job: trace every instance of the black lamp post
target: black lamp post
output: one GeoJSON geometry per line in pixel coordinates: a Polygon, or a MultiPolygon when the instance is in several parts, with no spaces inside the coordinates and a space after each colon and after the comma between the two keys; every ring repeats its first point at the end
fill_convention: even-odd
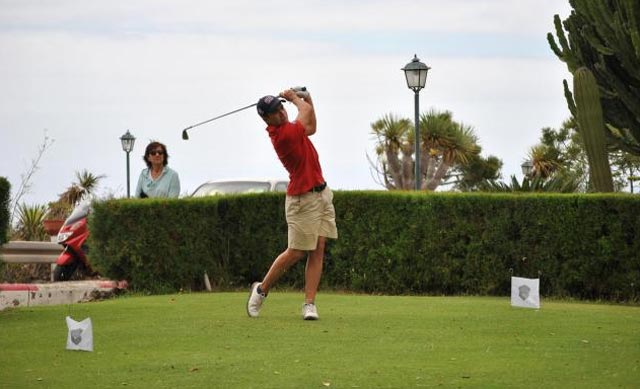
{"type": "Polygon", "coordinates": [[[523,174],[526,178],[530,178],[530,177],[533,172],[533,164],[531,160],[525,160],[521,165],[522,172],[523,174]]]}
{"type": "Polygon", "coordinates": [[[123,151],[125,151],[126,155],[126,163],[127,185],[127,197],[130,198],[130,179],[129,156],[130,153],[133,149],[136,138],[128,130],[124,135],[120,137],[121,142],[123,151]]]}
{"type": "Polygon", "coordinates": [[[425,87],[429,67],[420,61],[414,53],[414,58],[402,69],[405,73],[408,88],[413,90],[415,95],[415,176],[415,190],[420,190],[421,186],[420,159],[420,141],[419,118],[419,91],[425,87]]]}

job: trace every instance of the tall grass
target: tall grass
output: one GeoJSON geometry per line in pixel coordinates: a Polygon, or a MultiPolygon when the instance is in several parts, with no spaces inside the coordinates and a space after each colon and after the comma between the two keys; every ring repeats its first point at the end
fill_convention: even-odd
{"type": "Polygon", "coordinates": [[[314,322],[301,321],[301,293],[271,292],[259,319],[249,319],[245,312],[246,293],[189,294],[142,297],[124,297],[96,303],[14,309],[0,313],[0,388],[40,387],[59,388],[82,387],[111,388],[133,387],[156,388],[281,388],[472,387],[636,387],[640,381],[640,307],[544,301],[541,310],[511,308],[508,298],[452,297],[391,297],[322,293],[317,300],[321,320],[314,322]],[[78,321],[91,316],[94,328],[94,352],[65,351],[67,329],[64,318],[69,314],[78,321]]]}

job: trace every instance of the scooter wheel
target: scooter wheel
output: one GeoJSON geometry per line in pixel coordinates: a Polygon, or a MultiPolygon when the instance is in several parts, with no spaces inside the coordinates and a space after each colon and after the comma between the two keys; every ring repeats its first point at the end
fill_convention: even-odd
{"type": "Polygon", "coordinates": [[[72,277],[76,270],[79,262],[75,261],[68,265],[56,265],[53,272],[53,281],[68,281],[72,277]]]}

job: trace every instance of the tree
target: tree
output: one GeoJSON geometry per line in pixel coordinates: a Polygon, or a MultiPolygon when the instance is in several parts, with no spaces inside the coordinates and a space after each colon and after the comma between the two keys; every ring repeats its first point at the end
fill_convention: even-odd
{"type": "MultiPolygon", "coordinates": [[[[564,122],[559,129],[549,128],[543,128],[539,143],[530,149],[528,158],[532,161],[534,166],[532,176],[547,179],[551,178],[566,179],[577,184],[576,191],[587,192],[593,191],[589,178],[589,167],[583,143],[574,118],[570,118],[564,122]]],[[[622,190],[629,182],[633,182],[632,178],[640,174],[640,157],[619,150],[610,153],[609,157],[614,179],[614,187],[616,191],[622,190]]]]}
{"type": "MultiPolygon", "coordinates": [[[[552,33],[548,33],[547,38],[554,53],[565,63],[572,74],[582,67],[588,68],[594,75],[600,91],[600,98],[605,124],[605,131],[608,141],[613,147],[635,155],[640,155],[640,31],[640,2],[631,0],[568,0],[574,10],[564,22],[555,14],[554,21],[558,44],[552,33]]],[[[571,112],[576,117],[575,103],[567,82],[564,80],[565,95],[571,112]]]]}
{"type": "Polygon", "coordinates": [[[63,220],[70,214],[77,203],[85,196],[93,193],[99,182],[105,175],[99,175],[97,176],[85,170],[81,172],[76,172],[76,182],[73,182],[64,192],[60,194],[58,200],[49,203],[45,218],[63,220]]]}
{"type": "MultiPolygon", "coordinates": [[[[451,112],[447,111],[441,112],[433,110],[420,115],[420,140],[421,158],[420,171],[423,190],[434,190],[450,177],[450,170],[462,165],[468,164],[474,156],[478,155],[481,149],[477,144],[477,139],[471,127],[454,121],[451,112]]],[[[382,185],[389,189],[413,189],[415,185],[414,159],[415,139],[412,121],[389,114],[371,124],[372,132],[376,137],[377,141],[376,149],[377,163],[370,161],[382,185]]]]}
{"type": "Polygon", "coordinates": [[[640,156],[630,154],[620,150],[618,150],[610,155],[614,185],[617,191],[619,191],[629,185],[631,193],[634,193],[634,181],[639,180],[640,174],[640,156]]]}
{"type": "Polygon", "coordinates": [[[532,176],[547,179],[559,170],[560,166],[557,150],[545,144],[539,144],[532,147],[529,152],[528,158],[532,162],[533,166],[532,176]]]}
{"type": "Polygon", "coordinates": [[[452,167],[468,164],[472,157],[479,154],[481,149],[477,142],[477,138],[472,127],[454,121],[452,113],[448,111],[440,112],[433,110],[420,116],[421,140],[421,168],[424,179],[423,189],[435,190],[443,181],[452,167]]]}
{"type": "Polygon", "coordinates": [[[21,198],[29,192],[31,188],[31,180],[39,168],[40,161],[46,150],[53,144],[55,140],[51,138],[49,138],[45,129],[43,141],[39,147],[35,158],[32,159],[29,167],[25,173],[21,175],[21,182],[11,200],[10,210],[10,224],[12,227],[15,214],[18,209],[21,198]]]}
{"type": "Polygon", "coordinates": [[[478,185],[478,190],[492,192],[553,192],[568,193],[586,190],[588,182],[588,167],[584,150],[579,134],[575,131],[576,123],[573,118],[564,122],[559,130],[551,128],[543,128],[540,142],[529,149],[527,158],[532,162],[533,168],[531,173],[520,182],[512,175],[509,183],[496,180],[486,180],[478,185]]]}
{"type": "Polygon", "coordinates": [[[90,194],[94,191],[101,179],[104,178],[104,175],[94,175],[85,169],[81,172],[76,172],[76,182],[73,182],[60,196],[60,200],[74,206],[78,203],[83,196],[90,194]]]}
{"type": "Polygon", "coordinates": [[[411,189],[414,185],[414,180],[412,151],[414,148],[414,137],[410,130],[411,128],[411,122],[407,119],[402,119],[398,118],[392,114],[389,114],[371,124],[372,132],[377,137],[376,154],[381,167],[375,169],[378,175],[382,177],[384,186],[389,189],[411,189]]]}
{"type": "Polygon", "coordinates": [[[539,144],[532,147],[529,153],[529,158],[534,164],[533,175],[548,178],[554,176],[565,177],[578,183],[578,191],[587,191],[589,180],[589,169],[587,159],[582,141],[574,118],[570,118],[562,123],[562,126],[557,130],[549,127],[541,129],[542,133],[539,144]]]}
{"type": "Polygon", "coordinates": [[[15,239],[30,241],[41,241],[46,240],[47,236],[42,222],[44,219],[46,212],[46,207],[43,205],[27,205],[23,203],[18,207],[18,219],[14,234],[15,239]]]}
{"type": "Polygon", "coordinates": [[[501,176],[501,171],[503,164],[502,160],[496,157],[491,155],[486,158],[480,155],[473,155],[470,159],[469,163],[464,165],[459,165],[452,169],[452,172],[446,180],[448,184],[452,184],[455,189],[462,191],[473,191],[478,190],[480,184],[485,181],[498,180],[501,176]]]}
{"type": "Polygon", "coordinates": [[[588,176],[588,164],[580,134],[577,129],[578,128],[574,117],[564,121],[559,129],[548,128],[543,128],[540,142],[551,150],[548,155],[553,156],[557,159],[558,167],[558,171],[565,172],[569,171],[577,173],[577,176],[582,177],[586,183],[588,176]]]}
{"type": "Polygon", "coordinates": [[[485,181],[479,185],[479,190],[486,192],[547,192],[570,193],[576,192],[578,188],[578,183],[569,177],[553,177],[546,179],[540,177],[524,178],[521,184],[515,176],[511,176],[511,183],[506,183],[499,181],[485,181]]]}

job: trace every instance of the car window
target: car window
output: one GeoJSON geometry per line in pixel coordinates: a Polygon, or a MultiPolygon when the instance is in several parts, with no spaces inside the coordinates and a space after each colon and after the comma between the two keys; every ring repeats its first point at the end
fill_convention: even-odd
{"type": "Polygon", "coordinates": [[[288,182],[278,181],[275,186],[274,189],[274,191],[279,192],[286,192],[287,186],[288,186],[288,182]]]}
{"type": "Polygon", "coordinates": [[[204,184],[195,191],[193,195],[195,197],[214,195],[225,194],[255,193],[268,192],[270,189],[270,185],[268,182],[256,181],[228,181],[224,182],[216,182],[204,184]]]}

